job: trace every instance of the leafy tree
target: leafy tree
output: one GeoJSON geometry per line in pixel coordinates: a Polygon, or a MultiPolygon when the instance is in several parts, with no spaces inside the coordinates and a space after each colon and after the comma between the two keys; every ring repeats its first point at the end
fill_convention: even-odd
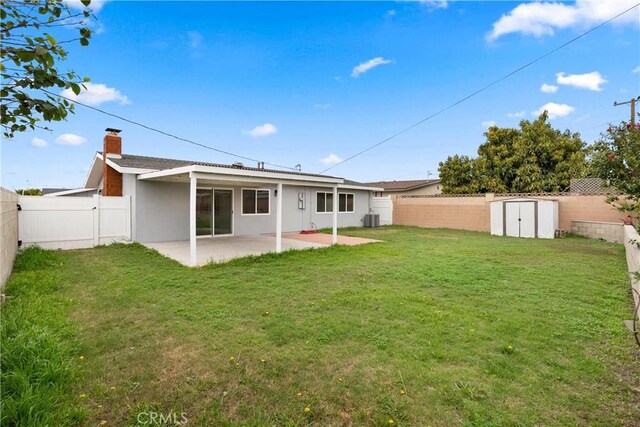
{"type": "Polygon", "coordinates": [[[439,167],[439,175],[443,188],[443,193],[456,194],[471,194],[479,191],[479,186],[474,174],[474,168],[475,164],[474,160],[467,156],[454,155],[449,157],[445,162],[440,162],[439,167]]]}
{"type": "Polygon", "coordinates": [[[25,189],[16,189],[15,192],[20,195],[35,196],[42,196],[43,194],[42,189],[34,188],[27,188],[25,189]]]}
{"type": "MultiPolygon", "coordinates": [[[[72,103],[41,91],[50,88],[71,88],[75,94],[79,94],[82,82],[89,79],[81,79],[72,71],[61,72],[58,68],[60,63],[67,58],[67,53],[63,46],[67,43],[78,41],[82,46],[88,46],[92,31],[87,27],[87,20],[93,16],[89,9],[79,12],[72,11],[63,0],[2,0],[0,12],[1,23],[0,32],[2,40],[0,51],[2,59],[0,63],[0,72],[2,80],[1,99],[1,123],[5,137],[12,138],[16,132],[22,132],[29,129],[46,128],[37,123],[43,120],[48,122],[64,120],[73,109],[72,103]],[[79,37],[58,41],[51,33],[62,27],[70,27],[79,31],[79,37]]],[[[85,7],[90,4],[90,0],[81,0],[85,7]]]]}
{"type": "Polygon", "coordinates": [[[608,185],[620,191],[625,197],[614,195],[609,196],[609,202],[623,212],[627,212],[637,220],[640,215],[640,125],[633,126],[629,123],[623,122],[619,125],[610,127],[591,148],[591,161],[590,168],[593,175],[604,179],[608,185]]]}
{"type": "Polygon", "coordinates": [[[455,156],[450,157],[438,165],[444,193],[487,192],[553,192],[562,191],[569,187],[571,179],[586,176],[585,144],[578,133],[572,133],[568,130],[562,131],[552,128],[548,120],[548,115],[545,111],[533,122],[526,120],[521,121],[519,129],[492,127],[485,133],[486,141],[478,149],[478,157],[474,158],[455,156]]]}

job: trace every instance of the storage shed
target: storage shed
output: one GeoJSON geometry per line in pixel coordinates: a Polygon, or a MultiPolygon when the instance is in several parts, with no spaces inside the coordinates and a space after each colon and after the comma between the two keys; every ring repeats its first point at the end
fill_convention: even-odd
{"type": "Polygon", "coordinates": [[[541,238],[554,238],[559,221],[557,200],[551,200],[531,198],[513,198],[495,201],[490,203],[491,235],[532,238],[536,237],[541,238]]]}

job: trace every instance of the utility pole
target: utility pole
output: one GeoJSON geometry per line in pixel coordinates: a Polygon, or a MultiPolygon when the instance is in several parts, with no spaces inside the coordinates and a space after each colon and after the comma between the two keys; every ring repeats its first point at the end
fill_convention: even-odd
{"type": "Polygon", "coordinates": [[[621,105],[630,104],[631,112],[631,118],[630,122],[632,126],[635,126],[635,118],[636,112],[635,108],[637,100],[638,101],[640,101],[640,96],[636,97],[638,98],[632,98],[631,100],[624,102],[614,102],[613,106],[619,106],[621,105]]]}

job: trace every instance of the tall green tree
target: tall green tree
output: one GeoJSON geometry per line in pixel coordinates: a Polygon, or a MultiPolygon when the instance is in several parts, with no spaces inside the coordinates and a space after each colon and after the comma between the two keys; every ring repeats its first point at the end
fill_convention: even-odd
{"type": "Polygon", "coordinates": [[[455,194],[468,194],[477,193],[480,188],[474,174],[475,162],[468,156],[455,155],[448,157],[447,161],[439,163],[439,175],[444,193],[455,194]]]}
{"type": "Polygon", "coordinates": [[[640,125],[633,126],[629,123],[623,122],[618,125],[610,127],[591,148],[591,157],[590,170],[592,174],[605,180],[608,185],[620,191],[624,196],[611,195],[608,200],[622,211],[628,212],[637,220],[640,215],[640,125]]]}
{"type": "MultiPolygon", "coordinates": [[[[78,12],[71,10],[63,0],[1,0],[0,14],[1,22],[0,32],[1,38],[0,51],[1,55],[0,70],[2,85],[0,92],[1,104],[1,123],[5,137],[12,138],[15,133],[37,128],[47,129],[40,122],[60,121],[65,119],[69,113],[73,112],[73,104],[41,90],[70,88],[78,95],[81,90],[81,83],[89,79],[80,79],[73,70],[63,71],[59,69],[60,65],[67,57],[67,52],[64,48],[65,44],[77,42],[82,46],[88,46],[92,31],[88,28],[88,20],[94,17],[89,9],[78,12]],[[72,29],[78,36],[57,40],[52,33],[69,34],[73,33],[59,31],[65,27],[72,29]]],[[[91,0],[81,0],[85,7],[89,6],[91,0]]]]}
{"type": "Polygon", "coordinates": [[[444,193],[527,192],[558,192],[569,188],[571,178],[585,177],[587,169],[585,155],[585,144],[578,133],[573,133],[568,130],[562,131],[553,128],[548,121],[548,115],[545,111],[535,121],[521,120],[519,129],[492,127],[484,134],[486,140],[478,149],[478,157],[474,158],[455,156],[450,157],[438,165],[444,193]]]}

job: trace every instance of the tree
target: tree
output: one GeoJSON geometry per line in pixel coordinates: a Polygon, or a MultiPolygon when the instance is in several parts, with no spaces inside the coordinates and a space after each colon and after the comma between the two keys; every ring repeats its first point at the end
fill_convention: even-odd
{"type": "Polygon", "coordinates": [[[463,156],[456,155],[449,156],[445,162],[440,162],[439,167],[439,175],[443,188],[443,193],[456,194],[470,194],[479,192],[479,186],[474,174],[475,161],[468,156],[463,156]]]}
{"type": "MultiPolygon", "coordinates": [[[[67,58],[67,53],[62,45],[77,41],[83,46],[88,46],[92,31],[87,27],[87,19],[94,17],[89,9],[79,12],[72,11],[63,0],[2,0],[0,12],[1,23],[0,32],[2,37],[0,71],[2,80],[1,99],[1,123],[5,137],[12,138],[15,133],[37,128],[48,129],[38,123],[43,120],[48,122],[64,120],[73,109],[72,103],[42,91],[51,88],[70,88],[76,94],[80,93],[82,83],[88,79],[80,79],[72,70],[64,72],[58,70],[59,64],[67,58]],[[51,33],[61,28],[68,27],[75,29],[79,32],[79,37],[58,41],[51,33]]],[[[90,4],[90,0],[81,0],[85,8],[90,4]]]]}
{"type": "Polygon", "coordinates": [[[555,192],[562,191],[569,187],[571,178],[584,177],[586,173],[585,144],[578,133],[553,129],[548,121],[548,115],[545,111],[533,122],[526,120],[521,121],[519,129],[492,127],[484,134],[486,141],[478,149],[478,157],[474,158],[455,156],[451,157],[438,165],[444,193],[527,192],[555,192]]]}
{"type": "Polygon", "coordinates": [[[34,188],[27,188],[25,189],[16,189],[15,192],[20,195],[35,196],[42,196],[43,194],[42,189],[34,188]]]}
{"type": "Polygon", "coordinates": [[[620,191],[625,197],[614,195],[609,196],[608,200],[621,211],[627,212],[637,220],[640,215],[640,125],[633,126],[629,123],[623,122],[617,126],[611,126],[591,148],[591,160],[590,169],[594,176],[604,179],[608,185],[620,191]]]}

